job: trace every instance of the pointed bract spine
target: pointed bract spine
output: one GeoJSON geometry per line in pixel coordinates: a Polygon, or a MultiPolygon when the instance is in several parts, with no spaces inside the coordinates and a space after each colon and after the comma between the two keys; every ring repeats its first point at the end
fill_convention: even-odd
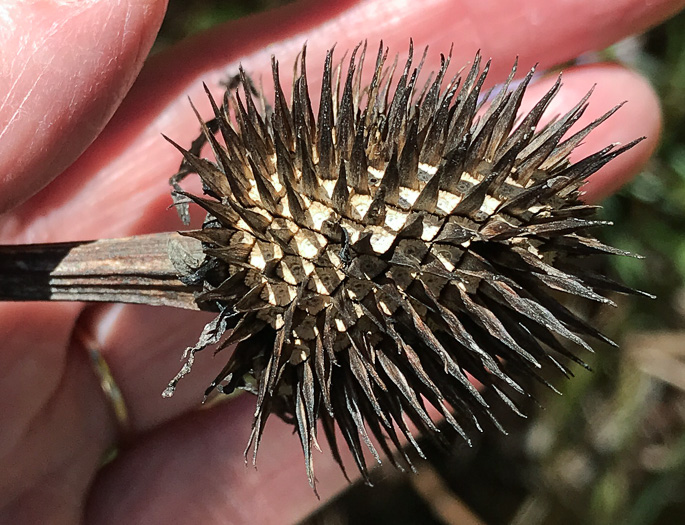
{"type": "Polygon", "coordinates": [[[541,374],[547,367],[572,376],[567,360],[585,365],[565,343],[587,352],[585,337],[611,341],[559,302],[557,291],[603,304],[614,304],[603,292],[635,293],[627,287],[577,267],[575,255],[627,253],[601,244],[587,232],[603,223],[591,219],[596,208],[579,202],[580,187],[591,174],[640,141],[610,146],[573,164],[568,157],[587,134],[618,110],[618,106],[567,138],[587,107],[590,92],[559,119],[541,127],[546,110],[561,88],[561,79],[523,116],[518,110],[534,69],[512,90],[517,64],[488,108],[481,93],[491,62],[482,67],[479,52],[463,80],[459,74],[445,82],[452,51],[441,59],[440,70],[421,81],[426,52],[413,70],[413,42],[398,80],[393,79],[398,60],[386,65],[388,50],[380,44],[370,85],[361,85],[367,43],[355,47],[346,66],[334,65],[332,48],[326,55],[317,117],[311,107],[304,46],[293,69],[291,103],[286,102],[276,58],[271,61],[275,95],[273,112],[258,96],[246,70],[238,69],[243,93],[227,92],[219,108],[206,87],[213,116],[205,122],[196,109],[202,133],[188,151],[169,140],[183,155],[183,164],[172,180],[180,213],[191,200],[209,213],[202,230],[186,233],[202,241],[206,258],[195,273],[206,279],[197,300],[221,310],[196,345],[187,350],[188,362],[166,391],[169,396],[180,378],[188,372],[197,352],[212,344],[219,350],[237,342],[237,349],[205,393],[230,393],[239,387],[258,394],[250,445],[254,461],[268,415],[275,414],[294,425],[302,445],[309,482],[314,487],[313,455],[320,421],[335,460],[343,467],[334,427],[338,427],[364,479],[369,477],[364,448],[380,461],[373,439],[397,467],[412,466],[400,438],[422,453],[409,425],[439,438],[435,413],[445,418],[447,426],[465,439],[487,419],[502,432],[489,401],[470,381],[469,374],[517,415],[528,377],[554,388],[541,374]],[[199,174],[207,199],[182,191],[178,183],[189,173],[199,174]],[[199,157],[204,144],[210,145],[215,161],[199,157]]]}

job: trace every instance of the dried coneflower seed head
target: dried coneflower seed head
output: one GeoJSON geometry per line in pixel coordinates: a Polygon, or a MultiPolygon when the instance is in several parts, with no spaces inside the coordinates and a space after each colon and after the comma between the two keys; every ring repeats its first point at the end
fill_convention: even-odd
{"type": "Polygon", "coordinates": [[[567,132],[586,110],[589,94],[566,114],[539,128],[540,117],[560,88],[559,80],[526,115],[517,115],[533,70],[512,90],[508,89],[516,68],[485,112],[481,112],[481,91],[488,69],[477,55],[465,77],[446,78],[449,56],[423,86],[416,86],[421,66],[412,69],[412,50],[398,80],[381,43],[369,86],[361,86],[366,46],[353,50],[345,74],[333,66],[333,50],[326,55],[318,113],[313,110],[306,77],[305,48],[298,59],[290,104],[280,87],[278,62],[273,61],[274,105],[270,108],[257,94],[244,71],[239,72],[242,90],[228,90],[220,106],[209,96],[215,118],[200,122],[203,134],[184,155],[180,172],[173,178],[176,202],[185,218],[190,200],[209,212],[202,229],[183,233],[203,242],[205,258],[186,279],[205,288],[196,300],[219,311],[196,345],[186,351],[187,363],[164,394],[171,395],[178,380],[189,371],[196,353],[211,345],[236,348],[205,394],[246,389],[258,396],[250,445],[257,451],[265,422],[272,413],[293,424],[300,438],[310,482],[314,486],[312,459],[319,423],[341,468],[335,427],[339,429],[363,476],[368,477],[364,446],[378,459],[373,438],[393,462],[410,461],[403,449],[404,438],[420,451],[409,424],[425,433],[437,433],[435,413],[463,436],[483,418],[494,420],[489,407],[468,376],[474,377],[516,411],[514,394],[525,395],[520,383],[544,367],[555,367],[568,376],[563,360],[580,361],[568,346],[591,350],[581,336],[608,339],[557,301],[557,291],[609,304],[602,291],[631,291],[603,277],[584,273],[577,260],[593,253],[625,254],[590,237],[586,230],[604,223],[591,219],[596,209],[579,201],[579,189],[589,175],[633,145],[610,146],[573,164],[568,157],[577,145],[617,108],[569,137],[567,132]],[[183,192],[177,182],[190,172],[201,177],[206,198],[183,192]],[[200,146],[209,142],[215,160],[199,158],[200,146]]]}

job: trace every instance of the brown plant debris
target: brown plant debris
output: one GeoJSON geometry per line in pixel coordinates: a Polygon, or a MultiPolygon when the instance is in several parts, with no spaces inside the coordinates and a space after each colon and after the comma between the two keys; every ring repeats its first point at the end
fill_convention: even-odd
{"type": "MultiPolygon", "coordinates": [[[[588,107],[589,92],[569,112],[542,126],[539,119],[561,87],[560,78],[527,114],[519,115],[522,97],[534,74],[533,69],[513,88],[516,67],[485,109],[481,92],[489,67],[478,54],[464,76],[447,77],[451,52],[425,83],[417,84],[423,60],[414,68],[411,45],[405,66],[398,69],[381,42],[368,86],[361,81],[367,46],[357,46],[343,66],[334,67],[333,49],[326,55],[319,108],[315,112],[308,88],[305,47],[296,61],[291,100],[287,101],[279,79],[279,63],[272,59],[275,100],[269,107],[241,67],[237,89],[228,88],[219,103],[206,90],[215,117],[205,122],[198,114],[202,132],[188,150],[172,142],[185,157],[172,181],[175,204],[185,222],[192,202],[208,212],[201,230],[181,232],[190,245],[174,244],[157,249],[166,256],[162,299],[153,293],[156,302],[188,307],[187,293],[193,293],[195,307],[220,312],[205,328],[196,345],[185,350],[186,363],[162,395],[171,397],[179,380],[189,372],[197,353],[212,345],[216,354],[236,346],[204,396],[243,389],[256,394],[256,410],[248,448],[255,458],[266,422],[272,413],[293,424],[302,444],[309,481],[315,487],[312,450],[317,449],[320,429],[344,473],[338,439],[341,435],[363,477],[369,481],[365,448],[380,462],[379,447],[396,467],[411,466],[405,440],[422,455],[414,431],[438,437],[437,417],[465,438],[486,419],[499,427],[491,408],[472,381],[477,380],[517,413],[517,396],[526,396],[523,381],[532,377],[544,383],[543,369],[552,368],[570,377],[569,361],[584,364],[572,348],[592,351],[584,337],[614,343],[559,302],[559,292],[610,305],[606,292],[634,293],[629,288],[584,269],[580,259],[593,254],[631,255],[598,242],[587,231],[607,223],[593,219],[597,207],[581,202],[579,189],[588,176],[640,141],[610,146],[572,164],[568,156],[585,137],[618,109],[619,105],[578,132],[568,132],[588,107]],[[179,184],[189,173],[200,176],[205,196],[185,192],[179,184]],[[209,144],[214,160],[201,158],[201,148],[209,144]]],[[[107,285],[103,294],[82,299],[134,301],[136,294],[115,295],[107,285]]],[[[47,283],[60,265],[40,269],[47,283]]],[[[27,258],[19,258],[12,271],[24,271],[27,258]]],[[[60,290],[57,299],[79,299],[60,290]]]]}
{"type": "Polygon", "coordinates": [[[422,62],[413,70],[412,48],[395,84],[396,62],[389,65],[382,43],[376,57],[371,84],[361,87],[366,44],[353,49],[345,74],[333,65],[333,49],[326,56],[318,114],[314,111],[308,88],[305,47],[298,58],[290,104],[281,89],[278,61],[272,59],[275,98],[273,108],[254,98],[252,84],[241,68],[242,91],[227,91],[220,105],[207,91],[215,118],[201,123],[203,133],[189,152],[171,141],[185,156],[179,172],[172,180],[181,217],[187,217],[187,202],[194,202],[209,213],[202,229],[183,233],[202,242],[206,257],[192,277],[206,287],[196,300],[213,304],[221,312],[186,355],[188,362],[163,394],[171,396],[179,379],[188,372],[196,353],[213,344],[218,352],[233,344],[236,348],[205,394],[246,389],[258,396],[249,449],[256,455],[267,417],[274,413],[294,425],[301,441],[310,483],[315,484],[312,450],[318,447],[319,421],[336,460],[342,465],[335,430],[337,425],[364,478],[369,479],[364,447],[378,460],[377,445],[395,465],[411,464],[402,444],[405,438],[421,454],[409,424],[424,433],[437,434],[436,413],[468,441],[467,428],[479,428],[482,418],[497,422],[471,377],[498,393],[506,405],[517,411],[515,397],[524,393],[521,378],[537,377],[542,367],[555,367],[568,377],[571,373],[563,361],[581,362],[563,341],[591,351],[581,335],[611,341],[554,299],[556,290],[606,304],[605,291],[632,292],[605,277],[585,273],[575,261],[591,253],[627,254],[604,245],[585,232],[606,223],[591,219],[597,208],[579,201],[579,189],[588,176],[641,140],[620,147],[614,144],[574,164],[568,158],[574,148],[618,107],[569,137],[567,132],[585,111],[590,92],[570,111],[547,125],[538,126],[541,116],[561,86],[560,78],[527,115],[518,116],[522,97],[533,75],[532,69],[515,89],[509,89],[517,67],[484,113],[481,92],[489,67],[478,54],[465,77],[446,78],[450,56],[423,86],[416,86],[422,62]],[[206,197],[185,193],[177,183],[190,172],[200,176],[206,197]],[[199,149],[208,142],[215,160],[200,158],[199,149]]]}

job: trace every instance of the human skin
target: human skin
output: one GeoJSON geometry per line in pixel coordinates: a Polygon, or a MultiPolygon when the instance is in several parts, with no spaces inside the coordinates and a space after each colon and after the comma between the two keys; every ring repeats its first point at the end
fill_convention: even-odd
{"type": "MultiPolygon", "coordinates": [[[[453,64],[458,67],[472,59],[476,49],[494,60],[489,82],[502,81],[517,54],[522,73],[537,61],[541,70],[644,30],[680,10],[685,1],[586,0],[523,0],[395,2],[302,2],[213,29],[143,63],[165,11],[165,1],[36,1],[0,3],[0,212],[0,243],[45,242],[121,236],[181,228],[170,203],[167,179],[177,168],[181,156],[160,137],[160,132],[187,146],[199,130],[186,98],[189,94],[207,117],[201,82],[206,81],[219,94],[218,83],[241,62],[254,77],[269,80],[270,54],[278,55],[284,77],[301,45],[307,40],[312,92],[321,84],[314,74],[327,48],[337,42],[338,55],[367,37],[373,50],[381,37],[392,51],[404,52],[411,36],[417,49],[431,45],[425,69],[433,69],[454,42],[453,64]]],[[[192,343],[207,319],[206,315],[152,307],[33,303],[0,305],[0,523],[222,523],[288,523],[300,519],[320,505],[306,482],[300,446],[290,427],[278,421],[270,422],[260,451],[259,469],[245,468],[242,452],[250,430],[254,401],[249,395],[198,412],[202,391],[225,361],[203,354],[171,400],[159,395],[179,367],[182,349],[192,343]],[[131,415],[132,428],[116,461],[100,469],[102,454],[120,439],[114,418],[90,365],[78,333],[88,333],[97,341],[121,388],[131,415]]],[[[553,115],[571,107],[596,83],[585,123],[625,99],[630,102],[589,137],[576,155],[591,153],[612,142],[627,142],[644,134],[649,138],[595,174],[586,186],[588,200],[598,201],[632,177],[656,147],[661,123],[658,102],[649,84],[635,73],[615,65],[597,64],[566,69],[562,91],[548,113],[553,115]]],[[[346,483],[326,452],[314,458],[322,500],[342,489],[346,483]]],[[[554,81],[545,77],[531,87],[524,106],[529,107],[554,81]]]]}

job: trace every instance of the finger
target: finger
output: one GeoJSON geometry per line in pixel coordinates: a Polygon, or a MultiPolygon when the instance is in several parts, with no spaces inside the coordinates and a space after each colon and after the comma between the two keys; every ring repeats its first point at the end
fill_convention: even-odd
{"type": "Polygon", "coordinates": [[[1,304],[0,309],[0,339],[2,343],[0,350],[0,397],[3,401],[0,417],[0,459],[11,457],[10,453],[18,448],[38,414],[59,388],[66,366],[66,349],[79,307],[74,305],[30,304],[1,304]]]}
{"type": "Polygon", "coordinates": [[[131,426],[135,432],[145,431],[190,410],[200,408],[205,390],[227,361],[231,350],[226,350],[215,357],[211,348],[199,354],[191,372],[179,384],[171,399],[163,398],[162,394],[171,379],[178,373],[185,361],[182,357],[184,349],[195,344],[205,324],[217,314],[184,311],[171,308],[155,308],[133,305],[114,305],[94,309],[87,323],[93,326],[92,336],[99,344],[127,404],[131,426]]]}
{"type": "MultiPolygon", "coordinates": [[[[14,392],[2,392],[3,419],[0,428],[2,435],[0,457],[0,523],[22,524],[27,523],[73,524],[81,521],[84,495],[102,458],[116,431],[112,411],[98,391],[99,385],[84,348],[73,345],[58,364],[48,355],[33,356],[33,370],[54,367],[60,380],[58,386],[26,374],[17,378],[22,384],[24,397],[38,397],[44,401],[40,410],[29,410],[30,424],[22,425],[4,419],[8,411],[13,413],[15,401],[22,405],[23,398],[14,398],[14,392]],[[8,435],[12,439],[10,443],[3,441],[8,435]]],[[[69,345],[57,339],[52,346],[61,350],[69,345]]],[[[55,327],[46,323],[40,328],[48,335],[55,327]]],[[[18,371],[3,369],[2,373],[12,374],[18,371]]],[[[36,344],[31,340],[26,346],[36,344]]],[[[54,354],[54,349],[45,353],[54,354]]]]}
{"type": "Polygon", "coordinates": [[[685,6],[685,0],[609,0],[593,3],[582,0],[521,0],[514,4],[506,0],[475,2],[468,0],[431,0],[427,2],[409,2],[398,0],[369,0],[328,3],[300,2],[249,19],[229,22],[182,44],[175,52],[161,55],[150,63],[139,82],[140,88],[164,85],[157,95],[164,103],[176,90],[170,82],[190,83],[200,75],[236,62],[250,63],[255,56],[260,63],[274,53],[284,64],[290,64],[305,40],[309,43],[311,57],[319,61],[333,44],[345,51],[367,38],[371,44],[380,39],[394,51],[405,49],[411,37],[419,50],[427,45],[444,52],[454,43],[454,60],[459,65],[471,59],[478,48],[484,56],[493,58],[492,80],[497,81],[508,73],[509,65],[517,55],[525,69],[538,62],[544,68],[568,61],[587,51],[601,49],[629,35],[639,33],[677,13],[685,6]],[[188,64],[179,70],[178,63],[188,64]]]}
{"type": "Polygon", "coordinates": [[[0,212],[13,207],[41,188],[70,164],[98,135],[132,84],[154,40],[166,7],[165,0],[120,0],[113,2],[4,2],[0,9],[0,122],[0,212]]]}
{"type": "MultiPolygon", "coordinates": [[[[74,159],[102,128],[132,83],[151,44],[164,11],[165,1],[112,2],[3,2],[0,8],[0,124],[0,210],[15,204],[43,185],[74,159]]],[[[2,305],[0,316],[0,333],[3,343],[0,355],[0,397],[5,400],[0,427],[0,458],[16,460],[16,453],[30,429],[37,426],[40,413],[62,387],[67,361],[66,350],[76,318],[81,308],[77,305],[2,305]]],[[[4,217],[6,227],[12,228],[12,218],[4,217]]]]}
{"type": "Polygon", "coordinates": [[[54,186],[0,224],[0,237],[7,239],[65,239],[64,223],[71,223],[67,235],[72,238],[100,235],[121,235],[138,231],[138,217],[167,197],[166,179],[176,168],[179,156],[158,137],[162,131],[184,145],[197,133],[197,125],[187,103],[186,94],[197,101],[205,99],[200,82],[204,79],[218,94],[219,82],[235,72],[239,59],[257,79],[263,74],[267,88],[270,74],[269,54],[276,53],[286,73],[305,39],[309,41],[310,74],[314,83],[319,82],[311,67],[320,68],[324,51],[336,41],[340,50],[349,48],[365,38],[383,38],[393,51],[406,49],[408,36],[413,34],[417,49],[429,43],[433,48],[427,59],[426,70],[437,68],[440,51],[446,52],[454,41],[454,64],[460,65],[471,59],[479,47],[493,59],[492,81],[501,80],[518,53],[523,68],[539,60],[543,66],[568,60],[581,51],[602,47],[627,34],[644,29],[680,9],[684,0],[658,0],[647,3],[637,0],[615,0],[592,4],[584,0],[560,1],[527,0],[513,5],[506,2],[455,2],[451,0],[432,0],[429,8],[422,3],[371,2],[299,3],[246,20],[231,22],[152,59],[104,134],[54,186]],[[121,202],[130,203],[136,214],[122,213],[121,202]],[[89,217],[87,222],[74,221],[74,217],[89,217]],[[40,230],[32,225],[40,219],[40,230]]]}
{"type": "MultiPolygon", "coordinates": [[[[637,174],[655,150],[659,142],[662,120],[660,105],[656,94],[647,80],[635,72],[615,64],[594,64],[572,68],[563,72],[562,88],[557,96],[551,102],[542,119],[541,126],[548,119],[564,113],[581,98],[581,94],[593,89],[588,108],[569,133],[580,130],[622,102],[627,103],[607,120],[591,132],[587,139],[576,148],[570,159],[575,162],[590,155],[611,144],[627,144],[641,137],[646,137],[641,143],[614,159],[590,177],[583,187],[584,200],[596,202],[610,195],[637,174]]],[[[525,97],[521,107],[522,112],[529,111],[546,90],[551,88],[557,79],[555,74],[542,79],[530,88],[529,96],[525,97]]]]}
{"type": "MultiPolygon", "coordinates": [[[[103,523],[166,523],[173,522],[231,524],[256,523],[267,525],[298,522],[347,484],[325,447],[323,453],[315,453],[315,466],[321,500],[317,499],[307,482],[299,440],[290,427],[278,419],[270,422],[260,448],[257,469],[246,466],[243,454],[249,436],[254,405],[251,396],[243,396],[234,401],[190,415],[182,421],[176,421],[153,431],[131,449],[124,452],[103,471],[94,485],[86,509],[86,521],[95,525],[103,523]]],[[[345,455],[346,464],[353,468],[349,455],[345,455]]]]}
{"type": "MultiPolygon", "coordinates": [[[[597,202],[613,193],[637,174],[654,152],[659,142],[662,124],[662,114],[660,104],[656,94],[646,79],[635,72],[613,64],[598,64],[573,69],[573,74],[564,78],[565,86],[572,92],[590,88],[596,82],[596,87],[590,100],[590,106],[574,129],[578,129],[599,117],[610,108],[624,101],[626,105],[622,107],[616,115],[616,122],[611,122],[614,117],[594,130],[589,138],[575,150],[571,160],[577,161],[612,143],[625,144],[644,136],[645,140],[624,154],[617,157],[599,171],[591,176],[582,189],[585,193],[584,199],[591,202],[597,202]]],[[[558,98],[547,113],[553,114],[557,105],[564,106],[564,101],[558,98]]]]}

